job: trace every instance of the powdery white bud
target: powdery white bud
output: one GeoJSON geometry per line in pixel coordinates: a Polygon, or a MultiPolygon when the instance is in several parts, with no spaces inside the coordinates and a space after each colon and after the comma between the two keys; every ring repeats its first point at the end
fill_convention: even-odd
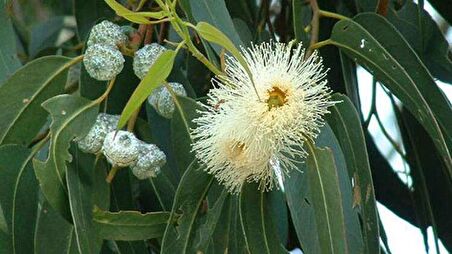
{"type": "Polygon", "coordinates": [[[108,162],[114,166],[122,167],[126,167],[134,164],[138,158],[139,154],[139,140],[135,137],[133,133],[126,131],[119,130],[110,132],[106,136],[103,145],[102,150],[108,162]]]}
{"type": "MultiPolygon", "coordinates": [[[[161,85],[160,87],[156,88],[148,98],[148,102],[152,105],[159,114],[164,117],[169,119],[172,118],[173,113],[175,108],[175,105],[172,97],[170,93],[165,85],[161,85]]],[[[182,84],[175,82],[170,82],[169,85],[172,89],[176,95],[183,96],[188,96],[182,84]]]]}
{"type": "Polygon", "coordinates": [[[87,49],[83,60],[85,67],[87,71],[91,77],[97,80],[111,80],[123,70],[125,60],[120,51],[116,48],[110,45],[104,44],[95,44],[87,49]]]}
{"type": "Polygon", "coordinates": [[[156,177],[159,172],[160,172],[160,168],[166,164],[166,156],[156,145],[152,144],[148,144],[141,141],[139,148],[139,154],[138,159],[135,165],[131,166],[132,171],[135,176],[139,179],[143,180],[152,177],[156,177]]]}
{"type": "Polygon", "coordinates": [[[137,51],[135,53],[133,64],[133,68],[136,75],[138,78],[143,79],[146,75],[151,67],[155,62],[159,55],[160,56],[166,49],[166,48],[156,43],[152,43],[150,44],[144,46],[144,47],[137,51]]]}
{"type": "Polygon", "coordinates": [[[89,37],[87,42],[87,46],[90,47],[96,44],[108,44],[114,46],[125,44],[129,38],[122,31],[121,27],[109,21],[105,20],[100,23],[95,25],[92,29],[89,37]]]}
{"type": "Polygon", "coordinates": [[[90,153],[96,153],[101,150],[106,135],[110,132],[114,131],[119,121],[119,115],[111,115],[103,113],[100,113],[97,118],[94,124],[86,136],[81,139],[77,141],[79,147],[83,152],[90,153]]]}

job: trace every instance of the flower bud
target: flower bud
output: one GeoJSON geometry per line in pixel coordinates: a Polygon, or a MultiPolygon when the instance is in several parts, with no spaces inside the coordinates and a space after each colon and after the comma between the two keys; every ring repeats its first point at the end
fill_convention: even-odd
{"type": "Polygon", "coordinates": [[[107,44],[112,46],[116,46],[121,45],[126,43],[128,39],[121,28],[121,27],[109,21],[105,20],[100,23],[95,25],[92,29],[89,37],[87,42],[87,46],[90,47],[96,44],[107,44]]]}
{"type": "Polygon", "coordinates": [[[119,115],[111,115],[103,113],[100,113],[97,118],[94,124],[86,136],[82,138],[77,141],[78,146],[83,152],[88,153],[97,153],[102,147],[105,137],[109,132],[114,131],[119,120],[119,115]]]}
{"type": "Polygon", "coordinates": [[[148,144],[141,141],[139,148],[139,154],[138,159],[135,165],[131,166],[132,172],[137,178],[142,180],[148,178],[152,177],[156,177],[159,172],[160,172],[160,168],[166,164],[166,157],[164,153],[154,144],[148,144]]]}
{"type": "Polygon", "coordinates": [[[125,60],[120,51],[116,48],[110,45],[104,44],[95,44],[90,47],[86,50],[85,55],[83,61],[86,69],[89,75],[93,78],[97,80],[111,80],[123,70],[125,60]]]}
{"type": "Polygon", "coordinates": [[[139,140],[135,137],[133,133],[126,131],[119,130],[110,132],[106,136],[103,145],[102,150],[108,162],[114,166],[122,167],[126,167],[134,164],[138,158],[139,152],[138,148],[139,146],[139,140]]]}
{"type": "Polygon", "coordinates": [[[166,48],[156,43],[152,43],[150,44],[144,46],[144,47],[137,51],[135,53],[133,64],[133,68],[136,75],[138,78],[143,79],[146,75],[151,67],[155,62],[158,57],[161,54],[166,50],[166,48]]]}
{"type": "MultiPolygon", "coordinates": [[[[161,85],[160,87],[156,88],[148,98],[148,101],[155,109],[160,115],[168,119],[171,119],[175,108],[175,105],[172,97],[170,93],[165,85],[161,85]]],[[[169,85],[172,89],[176,95],[182,96],[186,96],[187,94],[182,84],[175,82],[170,82],[169,85]]]]}

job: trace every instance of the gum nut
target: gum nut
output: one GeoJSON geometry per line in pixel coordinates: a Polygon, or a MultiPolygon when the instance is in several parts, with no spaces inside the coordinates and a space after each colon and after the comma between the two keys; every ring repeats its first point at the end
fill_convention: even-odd
{"type": "Polygon", "coordinates": [[[136,75],[138,78],[143,79],[146,75],[150,68],[155,62],[159,55],[163,53],[166,49],[166,48],[156,43],[152,43],[150,44],[144,46],[144,47],[137,51],[135,53],[133,64],[133,68],[136,75]]]}
{"type": "Polygon", "coordinates": [[[125,60],[120,51],[116,48],[106,44],[95,44],[87,49],[83,60],[85,67],[87,71],[91,77],[97,80],[104,81],[113,79],[116,75],[120,73],[123,69],[125,60]]]}
{"type": "Polygon", "coordinates": [[[119,116],[115,115],[111,115],[103,113],[100,113],[97,117],[95,122],[86,136],[81,139],[77,141],[78,146],[83,152],[88,153],[97,153],[102,147],[105,137],[109,132],[114,131],[117,124],[119,120],[119,116]]]}
{"type": "Polygon", "coordinates": [[[160,172],[160,168],[156,167],[154,168],[150,168],[146,170],[140,169],[142,168],[133,167],[132,170],[132,172],[138,179],[143,180],[156,177],[159,173],[160,172]]]}
{"type": "Polygon", "coordinates": [[[138,140],[133,133],[126,131],[118,130],[120,131],[112,131],[107,134],[104,141],[103,145],[102,150],[108,162],[114,166],[122,167],[126,167],[135,164],[138,158],[139,154],[139,149],[138,151],[139,144],[138,140]]]}
{"type": "Polygon", "coordinates": [[[166,156],[156,145],[152,144],[148,144],[140,141],[139,153],[140,153],[136,164],[131,167],[132,171],[137,178],[142,179],[152,177],[156,177],[160,171],[160,167],[164,166],[166,163],[166,156]]]}
{"type": "Polygon", "coordinates": [[[109,21],[105,20],[100,23],[95,25],[92,29],[89,37],[87,42],[87,46],[90,47],[96,44],[108,44],[114,46],[125,44],[129,38],[122,31],[121,27],[109,21]]]}
{"type": "MultiPolygon", "coordinates": [[[[166,86],[162,86],[162,89],[159,95],[157,105],[157,109],[158,113],[164,117],[169,119],[172,118],[173,113],[175,108],[175,105],[172,97],[166,86]]],[[[172,82],[168,84],[172,89],[176,95],[182,96],[186,96],[187,95],[185,90],[182,84],[174,82],[172,82]]]]}

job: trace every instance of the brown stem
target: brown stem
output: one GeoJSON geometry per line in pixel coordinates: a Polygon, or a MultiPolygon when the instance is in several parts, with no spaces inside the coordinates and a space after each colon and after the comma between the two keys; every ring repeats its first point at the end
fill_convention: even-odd
{"type": "Polygon", "coordinates": [[[380,0],[377,7],[377,13],[383,16],[386,16],[387,14],[389,2],[388,0],[380,0]]]}
{"type": "Polygon", "coordinates": [[[311,22],[311,34],[310,45],[306,52],[305,57],[305,59],[309,57],[313,52],[314,50],[311,46],[317,43],[318,42],[319,32],[319,19],[320,15],[319,14],[320,10],[318,5],[317,0],[310,0],[310,4],[312,9],[313,14],[311,22]]]}
{"type": "Polygon", "coordinates": [[[168,27],[169,29],[168,23],[165,22],[160,25],[160,30],[158,38],[158,42],[161,44],[166,38],[168,33],[168,27]]]}
{"type": "Polygon", "coordinates": [[[143,44],[144,42],[145,46],[146,44],[150,44],[152,41],[153,25],[151,24],[149,25],[147,25],[146,28],[145,36],[143,44]]]}
{"type": "Polygon", "coordinates": [[[110,171],[106,178],[106,182],[110,184],[113,180],[115,176],[120,168],[121,167],[113,166],[110,171]]]}

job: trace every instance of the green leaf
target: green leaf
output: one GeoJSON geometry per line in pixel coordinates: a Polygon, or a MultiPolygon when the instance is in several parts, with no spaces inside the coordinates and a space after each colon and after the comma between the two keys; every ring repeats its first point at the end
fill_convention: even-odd
{"type": "Polygon", "coordinates": [[[41,58],[31,62],[20,69],[0,87],[0,98],[2,102],[0,105],[0,127],[0,144],[13,143],[28,145],[45,123],[47,119],[47,112],[41,108],[41,103],[50,98],[56,95],[64,92],[64,87],[66,83],[67,69],[78,60],[59,56],[50,56],[41,58]]]}
{"type": "Polygon", "coordinates": [[[38,55],[39,52],[48,48],[55,47],[61,31],[64,26],[64,16],[55,16],[57,17],[52,17],[46,21],[41,23],[37,23],[36,25],[32,27],[30,40],[28,52],[31,59],[38,55]]]}
{"type": "Polygon", "coordinates": [[[12,244],[11,253],[33,253],[33,241],[36,217],[36,213],[38,206],[38,187],[31,163],[31,159],[34,154],[30,149],[17,145],[5,145],[0,148],[0,177],[2,180],[0,187],[0,200],[8,228],[10,240],[12,244]]]}
{"type": "Polygon", "coordinates": [[[174,100],[176,108],[171,121],[171,128],[172,150],[174,154],[176,162],[181,173],[182,174],[188,167],[195,158],[193,151],[192,153],[191,145],[193,141],[190,133],[190,129],[194,128],[195,124],[191,121],[199,115],[198,111],[202,110],[202,107],[192,99],[188,98],[189,97],[176,96],[176,100],[174,100]]]}
{"type": "Polygon", "coordinates": [[[304,29],[309,26],[312,19],[312,12],[309,4],[302,0],[293,0],[292,3],[293,18],[293,22],[295,37],[296,41],[302,42],[305,48],[309,47],[309,36],[310,36],[308,32],[304,29]]]}
{"type": "Polygon", "coordinates": [[[86,135],[97,117],[98,111],[98,105],[96,102],[72,95],[61,95],[52,98],[43,103],[43,107],[51,114],[52,122],[50,129],[51,141],[48,158],[44,161],[34,159],[33,163],[40,186],[43,193],[53,208],[69,221],[71,221],[71,213],[69,207],[65,178],[67,167],[66,163],[71,161],[72,157],[68,152],[70,143],[74,138],[86,135]]]}
{"type": "Polygon", "coordinates": [[[180,214],[177,224],[168,224],[164,234],[161,246],[161,253],[185,253],[190,252],[190,244],[192,244],[195,230],[194,226],[200,211],[200,206],[205,197],[210,186],[213,180],[213,176],[209,175],[200,168],[195,161],[194,161],[183,175],[177,190],[171,213],[170,221],[172,221],[180,214]]]}
{"type": "Polygon", "coordinates": [[[451,51],[449,49],[449,44],[437,24],[426,10],[419,11],[420,6],[408,0],[403,7],[397,11],[392,10],[388,12],[388,19],[404,37],[413,48],[422,60],[432,74],[432,75],[445,82],[452,83],[452,61],[450,58],[451,51]]]}
{"type": "MultiPolygon", "coordinates": [[[[137,188],[138,186],[132,181],[137,179],[132,175],[131,170],[120,170],[116,175],[114,180],[111,185],[111,211],[118,212],[125,210],[137,210],[138,201],[135,196],[132,188],[137,188]]],[[[145,241],[128,241],[126,242],[120,241],[116,243],[121,250],[128,250],[132,253],[144,253],[146,249],[145,241]]]]}
{"type": "Polygon", "coordinates": [[[125,241],[143,240],[162,237],[164,233],[167,224],[170,218],[170,212],[155,212],[142,214],[142,213],[135,211],[121,211],[116,213],[104,211],[96,207],[93,213],[94,217],[93,219],[99,235],[104,239],[118,240],[125,241]]]}
{"type": "Polygon", "coordinates": [[[291,171],[289,176],[284,182],[286,196],[293,223],[299,240],[307,253],[342,253],[341,251],[348,253],[363,253],[363,242],[357,212],[353,210],[351,184],[347,171],[347,166],[340,147],[331,129],[327,125],[322,128],[319,136],[316,141],[316,145],[323,148],[317,148],[310,144],[307,148],[309,155],[305,163],[299,163],[299,171],[291,171]]]}
{"type": "MultiPolygon", "coordinates": [[[[345,90],[347,95],[354,105],[358,112],[362,112],[361,107],[359,93],[357,76],[356,69],[356,64],[348,57],[341,51],[339,52],[340,56],[341,64],[343,77],[344,81],[345,90]]],[[[362,115],[359,115],[360,119],[362,118],[362,115]]]]}
{"type": "Polygon", "coordinates": [[[379,240],[379,234],[378,219],[374,189],[364,136],[358,114],[349,98],[339,94],[334,94],[331,99],[342,103],[335,104],[330,110],[331,114],[326,116],[327,120],[339,142],[347,164],[348,174],[354,184],[353,189],[353,207],[359,210],[362,223],[362,230],[366,253],[378,253],[380,247],[379,240]]]}
{"type": "Polygon", "coordinates": [[[378,0],[358,0],[360,1],[355,1],[357,6],[358,12],[375,12],[380,1],[378,0]]]}
{"type": "MultiPolygon", "coordinates": [[[[124,108],[127,102],[137,86],[140,82],[139,78],[134,74],[133,67],[133,58],[125,56],[125,60],[124,67],[121,73],[116,76],[115,84],[111,90],[108,96],[108,103],[106,103],[106,112],[110,114],[120,114],[124,108]]],[[[100,96],[104,93],[108,86],[108,82],[104,81],[100,81],[96,80],[89,76],[83,64],[82,67],[80,77],[80,94],[81,96],[91,100],[94,100],[100,96]]]]}
{"type": "Polygon", "coordinates": [[[117,15],[122,17],[132,22],[139,24],[151,24],[151,23],[147,18],[161,19],[161,18],[165,17],[164,13],[162,12],[134,12],[130,10],[123,6],[119,3],[114,0],[105,0],[106,3],[115,11],[117,15]]]}
{"type": "Polygon", "coordinates": [[[108,191],[110,186],[103,180],[103,183],[95,182],[95,174],[99,174],[102,178],[105,174],[105,170],[104,173],[95,167],[96,160],[94,156],[89,154],[85,154],[74,148],[72,148],[74,160],[70,163],[66,172],[66,178],[69,201],[77,243],[78,249],[80,253],[99,253],[102,246],[102,239],[97,236],[92,219],[93,218],[92,211],[94,207],[94,195],[102,193],[105,195],[102,199],[98,198],[98,202],[102,202],[104,207],[108,204],[109,193],[108,191]]]}
{"type": "Polygon", "coordinates": [[[108,19],[113,17],[114,13],[106,3],[102,0],[85,1],[83,0],[74,0],[74,11],[75,19],[77,22],[77,34],[80,41],[83,41],[88,38],[89,33],[91,30],[91,28],[97,23],[95,22],[101,19],[108,19]]]}
{"type": "MultiPolygon", "coordinates": [[[[198,1],[189,1],[194,20],[199,24],[199,22],[208,23],[217,28],[225,34],[226,38],[231,41],[232,45],[238,46],[243,44],[235,28],[232,20],[230,16],[224,0],[200,0],[198,1]]],[[[212,45],[217,54],[219,55],[222,49],[216,46],[216,45],[212,45]]],[[[223,46],[222,44],[214,41],[213,42],[223,46]]],[[[225,47],[228,51],[230,49],[225,47]]],[[[203,39],[210,40],[205,38],[203,39]]]]}
{"type": "Polygon", "coordinates": [[[199,22],[195,28],[196,30],[202,38],[210,42],[212,42],[221,46],[231,53],[245,68],[249,68],[245,60],[239,51],[234,44],[229,38],[229,37],[217,28],[208,23],[204,22],[199,22]]]}
{"type": "Polygon", "coordinates": [[[197,252],[207,253],[207,250],[212,237],[218,225],[221,227],[224,225],[218,224],[225,202],[228,202],[228,193],[226,189],[224,189],[220,195],[213,205],[208,211],[204,223],[198,227],[194,241],[194,247],[197,252]]]}
{"type": "Polygon", "coordinates": [[[334,27],[330,42],[340,48],[355,60],[369,70],[381,81],[398,97],[429,133],[447,166],[449,175],[452,178],[452,159],[447,144],[452,144],[452,129],[447,127],[452,125],[451,108],[449,103],[437,86],[425,67],[411,48],[395,29],[383,18],[375,14],[365,13],[355,17],[356,22],[352,20],[340,20],[334,27]]]}
{"type": "Polygon", "coordinates": [[[141,105],[152,92],[156,88],[168,77],[172,69],[177,52],[171,50],[167,50],[158,57],[155,62],[151,67],[146,75],[135,90],[122,112],[118,125],[118,129],[122,128],[126,124],[128,120],[131,116],[141,105]]]}
{"type": "Polygon", "coordinates": [[[73,226],[68,221],[64,219],[54,210],[52,208],[48,202],[45,201],[40,204],[36,225],[36,233],[34,237],[35,254],[60,254],[62,253],[79,254],[78,250],[73,226]]]}
{"type": "Polygon", "coordinates": [[[288,253],[283,248],[281,244],[273,221],[272,220],[268,199],[268,194],[258,189],[258,183],[247,183],[242,188],[240,195],[240,205],[239,203],[240,216],[243,232],[245,236],[246,246],[250,253],[288,253]]]}
{"type": "Polygon", "coordinates": [[[270,217],[272,218],[273,224],[277,230],[278,238],[284,247],[288,241],[289,225],[289,215],[285,198],[283,191],[279,190],[275,190],[268,193],[267,203],[268,203],[270,217]]]}
{"type": "Polygon", "coordinates": [[[316,148],[308,144],[310,154],[307,163],[307,173],[310,183],[312,198],[311,202],[316,212],[316,220],[318,228],[319,237],[322,253],[347,253],[347,241],[345,233],[345,220],[344,215],[340,212],[343,211],[339,186],[339,181],[333,156],[331,149],[327,148],[323,149],[316,148]]]}
{"type": "Polygon", "coordinates": [[[91,28],[95,25],[97,20],[104,19],[108,19],[113,17],[114,13],[108,5],[103,1],[95,0],[97,1],[73,0],[74,12],[77,24],[77,33],[79,41],[83,41],[88,38],[91,28]]]}
{"type": "Polygon", "coordinates": [[[0,4],[0,24],[2,24],[0,27],[0,38],[2,38],[2,42],[0,45],[0,54],[2,61],[0,61],[0,85],[21,66],[21,64],[17,56],[16,43],[16,35],[9,16],[6,4],[3,0],[0,4]]]}

